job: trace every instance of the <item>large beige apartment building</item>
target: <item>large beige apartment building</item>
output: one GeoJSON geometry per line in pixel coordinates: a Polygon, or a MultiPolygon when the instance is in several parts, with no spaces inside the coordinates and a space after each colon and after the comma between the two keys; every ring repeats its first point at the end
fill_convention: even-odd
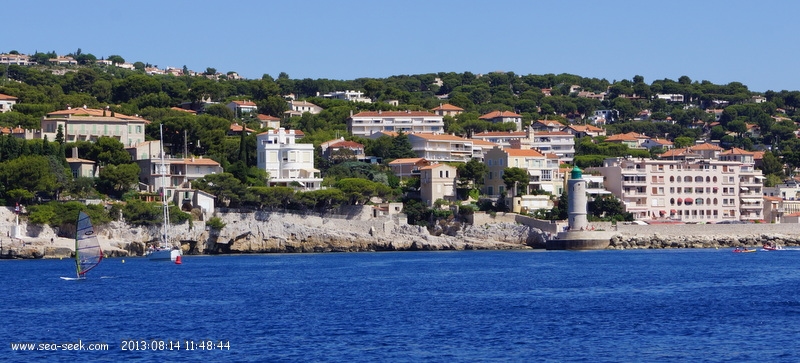
{"type": "Polygon", "coordinates": [[[605,188],[622,201],[627,212],[631,212],[636,220],[673,220],[689,223],[718,222],[740,220],[764,220],[762,189],[764,178],[760,170],[754,169],[753,154],[739,149],[726,151],[714,150],[710,155],[702,149],[713,149],[703,145],[696,152],[690,148],[677,150],[666,159],[622,158],[608,158],[600,168],[589,168],[603,175],[605,188]]]}

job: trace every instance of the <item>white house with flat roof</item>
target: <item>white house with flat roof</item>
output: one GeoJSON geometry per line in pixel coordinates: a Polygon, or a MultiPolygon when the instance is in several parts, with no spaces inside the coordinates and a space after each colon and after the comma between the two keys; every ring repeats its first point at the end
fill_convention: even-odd
{"type": "Polygon", "coordinates": [[[314,168],[314,144],[297,143],[298,133],[294,130],[287,130],[283,128],[275,130],[269,130],[257,135],[257,165],[269,174],[268,185],[273,186],[288,186],[303,190],[316,190],[321,189],[322,179],[319,175],[320,171],[314,168]]]}

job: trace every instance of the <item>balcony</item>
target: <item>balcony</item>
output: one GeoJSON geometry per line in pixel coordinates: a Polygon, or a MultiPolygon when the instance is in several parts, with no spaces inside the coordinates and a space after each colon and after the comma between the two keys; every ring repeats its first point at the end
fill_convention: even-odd
{"type": "Polygon", "coordinates": [[[645,170],[641,169],[622,169],[621,172],[622,175],[635,175],[644,177],[647,174],[645,170]]]}

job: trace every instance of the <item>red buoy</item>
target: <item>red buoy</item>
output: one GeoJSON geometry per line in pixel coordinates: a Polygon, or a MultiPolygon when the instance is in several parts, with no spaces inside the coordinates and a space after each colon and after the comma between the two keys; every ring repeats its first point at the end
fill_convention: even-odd
{"type": "Polygon", "coordinates": [[[178,265],[182,264],[181,257],[183,256],[179,255],[177,255],[175,260],[175,264],[179,264],[178,265]]]}

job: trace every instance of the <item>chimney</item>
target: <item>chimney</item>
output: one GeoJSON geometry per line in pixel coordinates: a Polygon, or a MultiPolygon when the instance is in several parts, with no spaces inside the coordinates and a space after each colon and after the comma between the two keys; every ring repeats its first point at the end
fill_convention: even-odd
{"type": "Polygon", "coordinates": [[[72,150],[72,157],[77,159],[78,157],[78,147],[73,147],[72,150]]]}

